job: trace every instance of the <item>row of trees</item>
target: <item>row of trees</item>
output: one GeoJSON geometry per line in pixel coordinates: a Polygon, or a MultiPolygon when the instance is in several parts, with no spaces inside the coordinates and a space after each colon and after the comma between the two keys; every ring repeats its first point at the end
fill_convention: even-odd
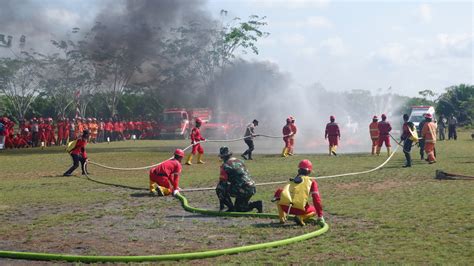
{"type": "MultiPolygon", "coordinates": [[[[166,106],[184,106],[190,104],[208,105],[213,100],[205,95],[214,95],[213,81],[218,73],[234,60],[237,50],[259,54],[255,42],[269,34],[261,29],[266,25],[265,18],[254,15],[245,21],[235,17],[229,22],[215,21],[203,23],[190,20],[181,26],[164,30],[142,25],[122,25],[121,30],[112,42],[109,38],[109,25],[98,23],[83,35],[78,27],[73,29],[73,38],[51,41],[56,51],[50,55],[32,51],[22,51],[16,58],[0,57],[0,111],[18,119],[41,114],[55,117],[74,116],[77,111],[80,116],[113,116],[117,114],[124,117],[133,116],[154,116],[166,106]],[[146,41],[133,38],[136,31],[149,33],[152,38],[146,41]]],[[[225,17],[227,11],[222,11],[221,15],[225,17]]]]}
{"type": "Polygon", "coordinates": [[[419,105],[426,105],[435,106],[438,115],[442,114],[446,117],[453,115],[457,117],[458,121],[462,124],[468,125],[474,123],[474,85],[464,84],[460,84],[446,88],[444,93],[437,94],[430,90],[424,90],[419,92],[420,97],[416,97],[407,99],[406,108],[407,110],[410,106],[419,105]]]}

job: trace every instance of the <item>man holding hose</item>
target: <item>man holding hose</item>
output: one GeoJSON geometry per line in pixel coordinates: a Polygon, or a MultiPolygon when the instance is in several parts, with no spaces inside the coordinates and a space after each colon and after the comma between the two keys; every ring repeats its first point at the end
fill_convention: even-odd
{"type": "Polygon", "coordinates": [[[180,149],[176,149],[174,153],[174,158],[166,161],[151,169],[149,173],[150,185],[150,193],[157,196],[167,196],[171,194],[174,196],[180,191],[179,182],[180,176],[182,169],[181,161],[184,156],[184,151],[180,149]]]}
{"type": "Polygon", "coordinates": [[[312,171],[312,163],[308,160],[302,160],[298,166],[298,173],[296,177],[290,179],[290,182],[284,187],[277,190],[272,201],[277,203],[278,210],[281,224],[287,222],[287,215],[291,214],[295,215],[295,220],[297,224],[303,226],[305,225],[305,221],[314,216],[317,215],[317,223],[321,225],[325,223],[323,216],[323,211],[321,199],[317,183],[308,176],[312,171]],[[313,202],[313,206],[309,204],[309,197],[311,197],[313,202]]]}

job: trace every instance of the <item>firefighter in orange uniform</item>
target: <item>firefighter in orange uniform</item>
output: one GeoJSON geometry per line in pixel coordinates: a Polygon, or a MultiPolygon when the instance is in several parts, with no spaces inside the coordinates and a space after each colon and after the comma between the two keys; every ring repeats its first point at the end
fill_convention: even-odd
{"type": "Polygon", "coordinates": [[[290,182],[284,187],[277,190],[272,201],[277,203],[278,210],[280,221],[281,223],[285,223],[287,219],[287,215],[291,214],[295,215],[296,221],[299,225],[305,225],[305,221],[310,218],[317,215],[317,223],[323,226],[325,222],[323,216],[323,211],[321,199],[317,183],[308,176],[312,170],[312,163],[308,160],[302,160],[298,166],[298,173],[296,177],[290,179],[290,182]],[[312,197],[313,205],[309,205],[309,198],[312,197]]]}
{"type": "Polygon", "coordinates": [[[198,152],[198,164],[204,164],[204,161],[202,161],[202,158],[204,151],[202,147],[199,142],[201,141],[205,141],[205,138],[202,137],[200,132],[200,128],[202,124],[202,120],[200,118],[196,118],[195,121],[195,126],[192,130],[190,134],[191,142],[193,145],[192,149],[192,153],[188,156],[186,163],[187,165],[191,165],[193,156],[194,155],[198,152]]]}
{"type": "Polygon", "coordinates": [[[96,143],[98,132],[98,127],[97,120],[96,118],[92,118],[92,120],[89,125],[89,129],[91,133],[91,141],[92,143],[96,143]]]}
{"type": "Polygon", "coordinates": [[[176,149],[174,154],[174,158],[166,161],[151,169],[149,173],[150,183],[150,193],[151,193],[157,196],[167,196],[171,194],[174,196],[180,191],[179,182],[180,176],[182,169],[181,161],[184,156],[184,151],[180,149],[176,149]]]}
{"type": "Polygon", "coordinates": [[[77,137],[81,136],[80,135],[84,130],[84,125],[81,117],[78,117],[76,122],[77,126],[76,127],[76,132],[79,133],[75,136],[77,137]]]}
{"type": "Polygon", "coordinates": [[[370,123],[369,128],[370,135],[372,142],[372,150],[371,154],[374,155],[375,155],[377,149],[379,138],[378,119],[378,117],[374,115],[373,118],[372,123],[370,123]]]}
{"type": "Polygon", "coordinates": [[[431,114],[426,114],[425,117],[426,122],[425,122],[421,131],[421,137],[424,139],[425,143],[424,149],[428,157],[427,161],[431,164],[432,164],[436,162],[435,153],[435,147],[437,136],[437,127],[436,123],[432,122],[433,118],[431,114]]]}
{"type": "Polygon", "coordinates": [[[290,117],[286,119],[286,125],[283,127],[282,132],[284,137],[283,138],[283,142],[284,140],[285,144],[284,148],[282,152],[282,157],[288,157],[289,155],[290,146],[291,144],[290,139],[293,134],[291,124],[291,119],[290,117]]]}
{"type": "Polygon", "coordinates": [[[338,145],[338,140],[340,140],[340,132],[339,127],[337,123],[335,123],[335,118],[334,116],[330,116],[330,121],[331,122],[326,125],[325,135],[325,139],[328,139],[329,143],[329,156],[333,155],[337,156],[336,150],[338,145]]]}

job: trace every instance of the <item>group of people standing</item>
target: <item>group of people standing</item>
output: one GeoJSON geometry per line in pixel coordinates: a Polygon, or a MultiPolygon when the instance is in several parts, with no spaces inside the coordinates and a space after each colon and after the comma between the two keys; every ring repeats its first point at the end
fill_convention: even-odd
{"type": "Polygon", "coordinates": [[[18,130],[15,129],[16,124],[7,117],[0,117],[0,135],[2,137],[5,148],[46,147],[56,145],[65,145],[70,141],[75,140],[82,135],[83,130],[89,130],[89,141],[94,143],[99,142],[104,142],[117,141],[129,139],[150,139],[154,137],[157,127],[156,123],[148,120],[123,120],[108,118],[110,119],[83,118],[79,117],[71,119],[67,118],[58,118],[57,122],[50,118],[35,117],[28,121],[23,119],[19,121],[18,130]]]}
{"type": "Polygon", "coordinates": [[[452,139],[457,140],[457,129],[458,123],[457,118],[453,115],[451,115],[448,119],[443,115],[442,114],[437,122],[439,136],[439,140],[442,141],[446,139],[445,134],[446,136],[446,127],[448,130],[448,140],[452,139]]]}

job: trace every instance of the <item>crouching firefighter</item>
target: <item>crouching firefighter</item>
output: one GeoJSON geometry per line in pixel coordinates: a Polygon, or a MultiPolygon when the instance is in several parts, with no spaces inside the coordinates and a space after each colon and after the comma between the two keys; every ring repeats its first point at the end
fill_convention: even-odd
{"type": "Polygon", "coordinates": [[[180,149],[176,149],[174,153],[174,158],[166,161],[151,169],[149,173],[150,185],[150,193],[157,196],[167,196],[171,194],[174,196],[179,192],[179,180],[182,169],[181,161],[184,156],[184,151],[180,149]]]}
{"type": "Polygon", "coordinates": [[[247,212],[257,208],[258,213],[262,213],[263,209],[262,201],[249,202],[251,197],[256,193],[256,186],[242,160],[232,157],[232,153],[228,147],[220,147],[219,157],[223,160],[220,171],[220,180],[216,188],[216,193],[219,199],[221,212],[227,205],[228,211],[247,212]],[[235,204],[232,203],[231,197],[235,197],[235,204]]]}
{"type": "Polygon", "coordinates": [[[308,176],[312,170],[312,163],[308,160],[302,160],[299,164],[298,173],[296,177],[290,179],[290,182],[282,188],[279,188],[275,193],[274,198],[272,201],[277,203],[278,211],[281,224],[287,222],[287,215],[291,214],[295,215],[295,219],[296,223],[303,226],[305,225],[305,221],[314,216],[317,215],[317,223],[322,226],[325,222],[323,215],[322,205],[317,183],[308,176]],[[311,195],[313,202],[313,206],[309,204],[309,198],[311,195]]]}

